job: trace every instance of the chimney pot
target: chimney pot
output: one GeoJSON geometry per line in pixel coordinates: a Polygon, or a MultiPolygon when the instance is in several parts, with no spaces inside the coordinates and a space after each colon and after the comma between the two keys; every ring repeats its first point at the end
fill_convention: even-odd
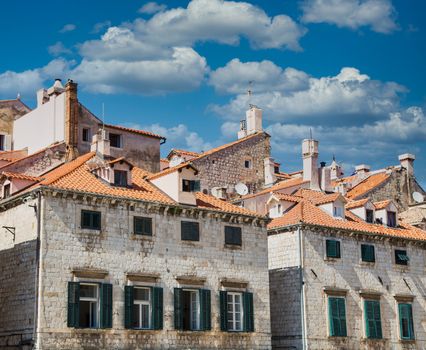
{"type": "Polygon", "coordinates": [[[413,164],[415,159],[415,155],[408,153],[404,153],[406,154],[399,155],[398,159],[399,159],[401,166],[401,167],[406,169],[408,174],[410,175],[414,175],[414,166],[413,164]]]}

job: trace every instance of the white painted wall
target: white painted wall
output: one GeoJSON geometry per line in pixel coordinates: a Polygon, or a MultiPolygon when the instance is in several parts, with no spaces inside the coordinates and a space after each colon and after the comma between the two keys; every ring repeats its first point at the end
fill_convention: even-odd
{"type": "Polygon", "coordinates": [[[14,145],[14,149],[22,149],[28,146],[28,153],[30,154],[48,146],[57,141],[63,141],[65,136],[65,92],[57,96],[52,95],[49,101],[21,117],[15,121],[13,133],[14,145]]]}

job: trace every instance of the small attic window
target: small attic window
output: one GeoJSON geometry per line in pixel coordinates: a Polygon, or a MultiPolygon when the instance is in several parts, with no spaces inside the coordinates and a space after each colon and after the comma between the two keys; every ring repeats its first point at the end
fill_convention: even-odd
{"type": "Polygon", "coordinates": [[[341,206],[334,206],[333,209],[333,216],[336,217],[340,218],[344,218],[344,208],[341,206]]]}
{"type": "Polygon", "coordinates": [[[390,227],[396,227],[396,213],[391,211],[388,211],[387,214],[387,226],[390,227]]]}
{"type": "Polygon", "coordinates": [[[127,179],[128,175],[128,171],[118,170],[114,170],[114,185],[116,186],[127,187],[128,184],[127,179]]]}
{"type": "Polygon", "coordinates": [[[370,209],[366,209],[366,222],[370,223],[374,223],[374,211],[370,209]]]}
{"type": "Polygon", "coordinates": [[[122,135],[119,134],[109,133],[109,137],[110,145],[111,147],[120,148],[122,147],[122,135]]]}
{"type": "Polygon", "coordinates": [[[199,192],[200,190],[200,181],[198,180],[189,180],[183,179],[182,182],[182,191],[185,192],[199,192]]]}
{"type": "Polygon", "coordinates": [[[4,151],[5,149],[5,135],[0,135],[0,151],[4,151]]]}
{"type": "Polygon", "coordinates": [[[11,188],[10,184],[7,184],[3,186],[3,198],[8,198],[10,195],[10,188],[11,188]]]}

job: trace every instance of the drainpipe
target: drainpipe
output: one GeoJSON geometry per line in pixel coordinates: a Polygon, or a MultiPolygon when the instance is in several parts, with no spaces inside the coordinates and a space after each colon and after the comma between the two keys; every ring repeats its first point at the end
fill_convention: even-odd
{"type": "Polygon", "coordinates": [[[307,344],[306,329],[306,316],[305,289],[305,285],[303,277],[304,260],[303,253],[303,249],[302,232],[300,226],[297,229],[298,236],[299,254],[299,276],[300,294],[301,306],[302,332],[302,350],[308,350],[307,344]]]}
{"type": "Polygon", "coordinates": [[[33,342],[35,345],[34,349],[39,349],[39,345],[38,332],[37,332],[39,324],[40,307],[40,303],[39,301],[41,293],[41,286],[40,282],[41,278],[41,264],[40,260],[41,252],[41,204],[41,190],[37,194],[37,204],[36,208],[37,222],[37,230],[36,253],[36,265],[35,288],[35,296],[34,319],[33,342]]]}

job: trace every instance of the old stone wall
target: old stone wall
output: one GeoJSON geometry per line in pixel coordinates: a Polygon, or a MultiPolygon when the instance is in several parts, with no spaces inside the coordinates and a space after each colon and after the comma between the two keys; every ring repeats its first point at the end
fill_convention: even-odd
{"type": "MultiPolygon", "coordinates": [[[[251,194],[263,188],[264,184],[264,159],[270,156],[270,137],[265,133],[260,133],[253,137],[219,151],[198,159],[194,159],[193,163],[198,170],[201,181],[202,190],[207,190],[209,193],[213,187],[225,187],[230,186],[232,190],[238,182],[242,182],[248,186],[251,194]],[[245,167],[245,160],[252,162],[250,168],[245,167]]],[[[236,193],[231,193],[231,197],[235,197],[236,193]]]]}
{"type": "Polygon", "coordinates": [[[4,101],[0,101],[0,133],[4,133],[9,135],[13,135],[13,124],[16,118],[17,119],[31,110],[18,100],[6,100],[4,101]]]}
{"type": "Polygon", "coordinates": [[[251,225],[242,225],[242,248],[230,248],[224,244],[224,222],[218,217],[190,217],[171,214],[165,215],[134,202],[131,206],[105,203],[95,205],[73,199],[46,198],[42,247],[42,292],[39,337],[41,349],[190,349],[270,349],[269,298],[266,229],[251,225]],[[67,283],[73,279],[72,269],[102,269],[107,272],[105,281],[113,284],[113,329],[81,329],[67,328],[67,283]],[[124,286],[129,283],[126,277],[127,272],[159,274],[159,278],[155,285],[164,289],[164,330],[135,331],[124,329],[124,286]],[[173,330],[173,287],[184,286],[175,278],[191,274],[206,281],[198,288],[211,289],[212,330],[187,332],[173,330]],[[219,293],[222,279],[231,279],[248,282],[247,290],[254,294],[255,333],[220,332],[219,293]],[[99,210],[102,214],[102,231],[80,229],[81,209],[99,210]],[[200,242],[181,241],[180,222],[185,219],[200,221],[200,242]],[[133,215],[150,216],[153,220],[153,237],[133,235],[133,215]]]}
{"type": "Polygon", "coordinates": [[[0,349],[8,350],[29,349],[32,339],[34,327],[35,287],[36,265],[36,240],[32,240],[26,242],[17,244],[11,248],[0,251],[0,349]]]}

